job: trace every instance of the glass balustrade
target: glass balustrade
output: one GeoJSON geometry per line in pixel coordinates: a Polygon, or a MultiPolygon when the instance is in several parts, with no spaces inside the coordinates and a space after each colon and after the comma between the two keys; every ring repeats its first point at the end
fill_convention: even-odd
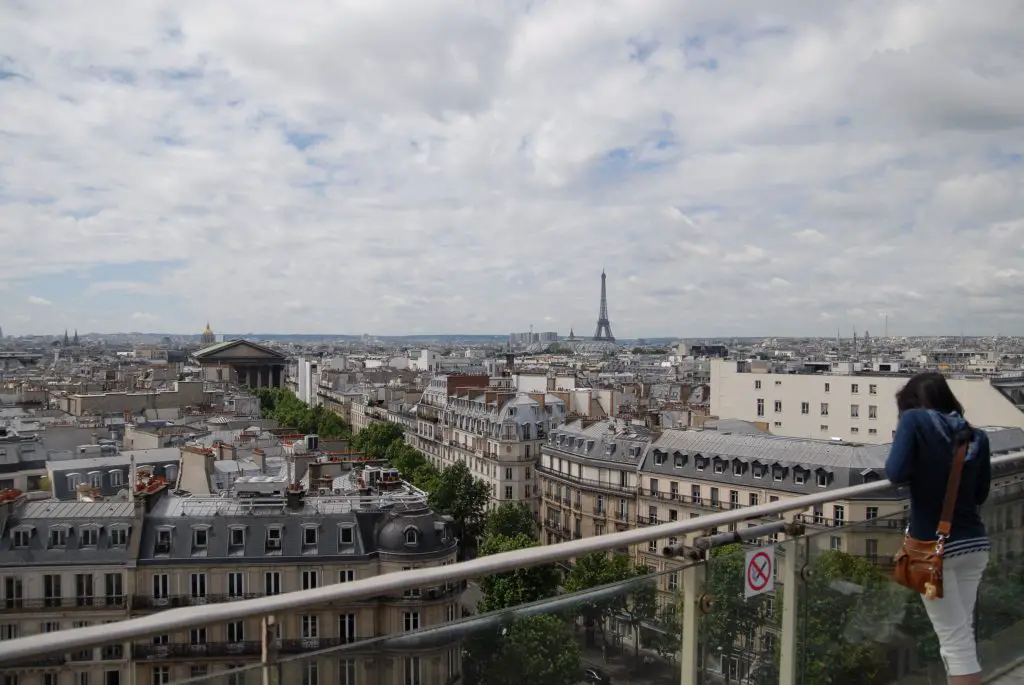
{"type": "MultiPolygon", "coordinates": [[[[444,588],[410,589],[379,601],[343,602],[261,619],[248,619],[243,627],[219,626],[82,652],[82,657],[130,658],[138,685],[181,683],[212,685],[455,685],[570,685],[602,683],[732,685],[884,685],[890,683],[941,683],[945,680],[935,638],[918,596],[890,582],[891,564],[907,525],[902,515],[846,522],[844,506],[810,509],[784,524],[777,518],[739,522],[730,534],[759,537],[705,548],[708,537],[682,539],[672,558],[644,544],[618,559],[609,552],[542,567],[519,569],[444,588]],[[754,572],[747,557],[765,552],[754,572]],[[760,588],[755,597],[745,597],[747,584],[760,588]],[[208,642],[205,636],[228,636],[223,642],[208,642]],[[636,567],[637,558],[646,558],[651,567],[636,567]],[[774,532],[749,526],[776,525],[774,532]]],[[[976,610],[980,654],[987,678],[993,683],[1024,660],[1024,492],[1020,483],[995,491],[984,511],[994,549],[976,610]]],[[[29,675],[46,674],[52,667],[74,665],[77,653],[37,658],[29,675]]]]}

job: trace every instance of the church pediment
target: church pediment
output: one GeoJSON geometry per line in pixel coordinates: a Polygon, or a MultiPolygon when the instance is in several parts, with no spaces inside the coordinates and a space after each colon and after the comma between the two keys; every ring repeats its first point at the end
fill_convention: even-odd
{"type": "Polygon", "coordinates": [[[279,362],[286,362],[286,356],[262,345],[242,340],[234,340],[216,344],[198,351],[193,355],[199,362],[208,362],[232,360],[250,360],[257,361],[261,360],[279,362]]]}

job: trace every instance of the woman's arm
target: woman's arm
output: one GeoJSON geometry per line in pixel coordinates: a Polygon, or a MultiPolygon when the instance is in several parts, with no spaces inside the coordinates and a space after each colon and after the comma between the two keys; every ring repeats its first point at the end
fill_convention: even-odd
{"type": "Polygon", "coordinates": [[[899,421],[894,439],[885,466],[886,477],[894,484],[902,484],[907,482],[911,477],[917,449],[916,432],[917,421],[915,412],[911,410],[903,413],[899,421]]]}
{"type": "Polygon", "coordinates": [[[976,486],[976,502],[978,506],[984,505],[989,495],[991,482],[991,457],[989,441],[986,433],[978,429],[974,429],[980,433],[979,444],[979,452],[976,458],[980,460],[976,486]]]}

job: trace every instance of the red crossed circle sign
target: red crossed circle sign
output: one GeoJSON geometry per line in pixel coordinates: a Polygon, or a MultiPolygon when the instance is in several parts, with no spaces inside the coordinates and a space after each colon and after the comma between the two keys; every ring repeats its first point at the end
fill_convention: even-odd
{"type": "Polygon", "coordinates": [[[772,561],[770,556],[763,551],[756,554],[752,557],[747,569],[747,582],[749,587],[754,591],[760,591],[766,588],[772,576],[772,561]]]}

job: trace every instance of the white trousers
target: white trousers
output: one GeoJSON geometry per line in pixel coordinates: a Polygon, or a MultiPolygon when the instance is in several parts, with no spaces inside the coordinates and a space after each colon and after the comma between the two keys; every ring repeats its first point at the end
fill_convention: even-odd
{"type": "Polygon", "coordinates": [[[978,657],[973,621],[980,582],[989,560],[989,552],[969,553],[945,559],[943,565],[943,598],[931,600],[921,597],[939,642],[940,653],[945,665],[947,676],[973,675],[982,671],[978,657]]]}

